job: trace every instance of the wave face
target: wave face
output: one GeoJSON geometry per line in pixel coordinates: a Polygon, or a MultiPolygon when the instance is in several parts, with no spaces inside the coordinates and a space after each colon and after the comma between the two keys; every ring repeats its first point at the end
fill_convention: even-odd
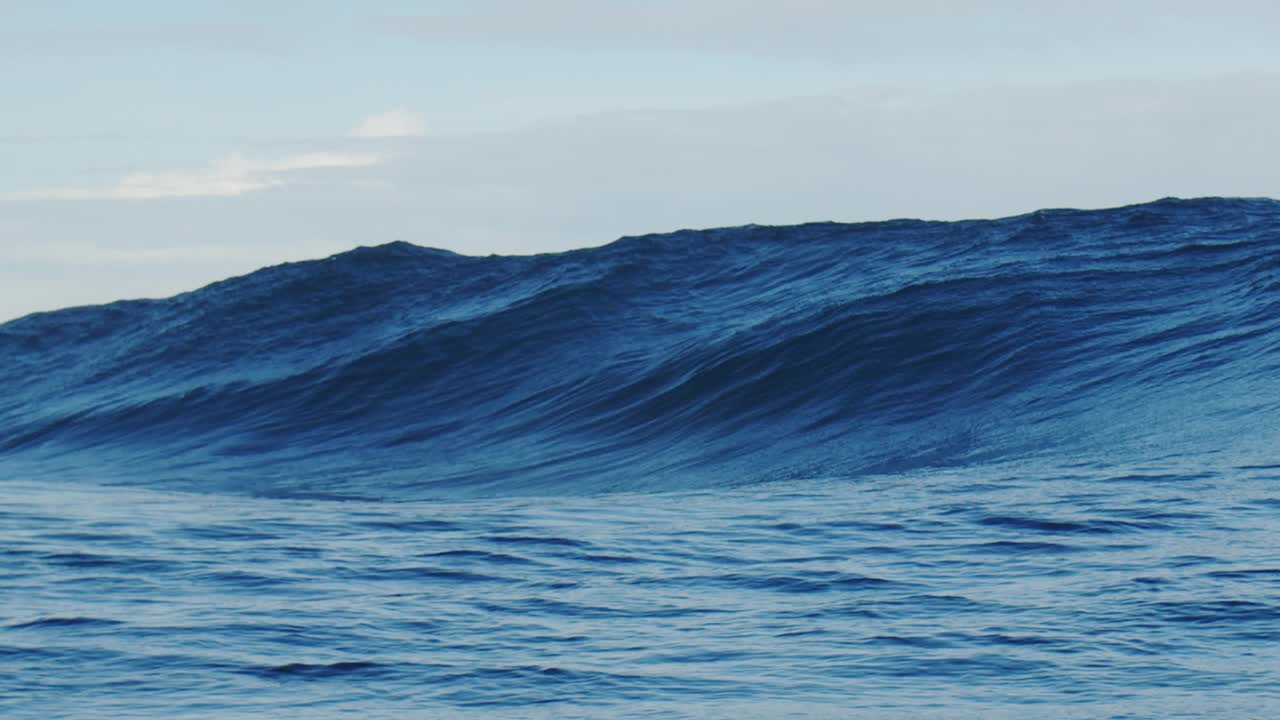
{"type": "Polygon", "coordinates": [[[45,476],[273,495],[388,497],[583,493],[704,488],[803,477],[844,477],[996,463],[1033,463],[1063,467],[1267,463],[1280,433],[1280,202],[1259,199],[1170,200],[1103,211],[1049,210],[993,221],[753,226],[627,238],[597,249],[528,257],[469,257],[402,243],[359,249],[326,259],[272,267],[166,300],[132,301],[33,315],[0,326],[0,465],[31,479],[45,476]]]}

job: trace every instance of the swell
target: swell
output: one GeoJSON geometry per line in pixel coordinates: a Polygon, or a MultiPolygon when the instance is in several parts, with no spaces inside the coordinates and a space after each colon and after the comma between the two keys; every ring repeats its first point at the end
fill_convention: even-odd
{"type": "Polygon", "coordinates": [[[592,492],[615,489],[668,489],[818,475],[848,475],[1007,461],[1139,463],[1212,457],[1266,462],[1279,425],[1280,204],[1270,200],[1171,200],[1105,211],[1049,211],[992,221],[754,226],[623,239],[603,248],[532,257],[470,257],[399,243],[271,268],[166,300],[128,302],[35,315],[0,326],[0,463],[50,473],[253,492],[393,496],[440,493],[592,492]]]}

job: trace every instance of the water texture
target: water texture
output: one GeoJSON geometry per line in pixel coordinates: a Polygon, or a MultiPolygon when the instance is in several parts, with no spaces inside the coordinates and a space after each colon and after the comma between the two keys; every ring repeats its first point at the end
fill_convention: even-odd
{"type": "Polygon", "coordinates": [[[1049,210],[996,221],[757,226],[628,238],[600,248],[534,257],[469,257],[398,243],[272,268],[165,300],[134,301],[29,316],[0,326],[0,712],[5,718],[802,717],[1274,717],[1280,710],[1280,218],[1280,202],[1258,199],[1169,200],[1106,211],[1049,210]]]}

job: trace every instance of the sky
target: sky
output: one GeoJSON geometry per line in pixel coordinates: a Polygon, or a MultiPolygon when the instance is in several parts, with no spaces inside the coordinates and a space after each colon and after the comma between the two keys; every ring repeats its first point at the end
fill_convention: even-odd
{"type": "Polygon", "coordinates": [[[1108,207],[1172,196],[1280,196],[1280,2],[945,0],[416,0],[326,1],[0,0],[0,320],[68,306],[173,294],[263,266],[399,240],[471,254],[548,252],[604,244],[624,235],[755,223],[999,217],[1046,207],[1108,207]]]}

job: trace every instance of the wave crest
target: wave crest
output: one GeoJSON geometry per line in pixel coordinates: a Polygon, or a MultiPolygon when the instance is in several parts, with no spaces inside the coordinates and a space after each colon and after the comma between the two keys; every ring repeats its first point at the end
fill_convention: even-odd
{"type": "Polygon", "coordinates": [[[1046,211],[995,221],[746,227],[622,239],[610,246],[549,256],[476,258],[399,243],[261,271],[163,301],[139,301],[35,315],[0,326],[0,461],[39,471],[262,493],[393,495],[670,489],[811,475],[843,475],[1029,459],[1065,464],[1230,456],[1258,460],[1275,441],[1280,360],[1280,202],[1203,198],[1100,211],[1046,211]]]}

